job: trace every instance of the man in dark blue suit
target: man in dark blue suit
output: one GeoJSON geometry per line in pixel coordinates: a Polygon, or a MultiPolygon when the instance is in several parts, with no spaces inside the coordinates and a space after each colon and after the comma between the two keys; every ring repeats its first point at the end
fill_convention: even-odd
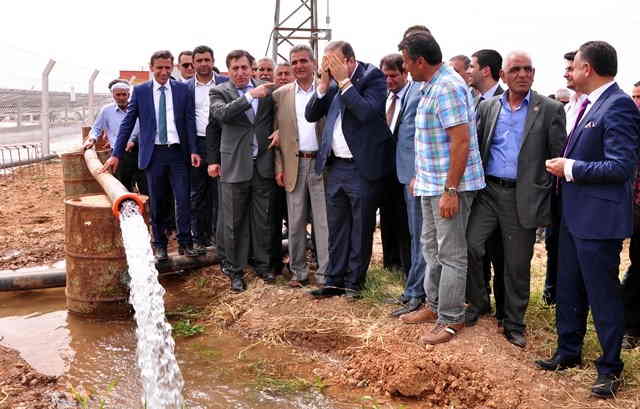
{"type": "Polygon", "coordinates": [[[329,264],[325,286],[310,293],[315,297],[327,297],[345,294],[353,298],[358,297],[364,283],[371,256],[376,210],[380,201],[382,179],[392,171],[393,139],[385,120],[386,83],[383,73],[373,65],[357,61],[353,49],[348,42],[336,41],[327,45],[322,63],[321,78],[317,86],[317,91],[307,105],[305,115],[308,122],[315,122],[325,117],[325,125],[316,164],[316,173],[327,172],[326,181],[327,208],[329,229],[329,264]]]}
{"type": "Polygon", "coordinates": [[[592,395],[603,398],[613,397],[619,387],[623,365],[620,354],[624,328],[624,313],[619,277],[620,252],[624,238],[630,237],[632,232],[632,186],[634,170],[637,164],[637,153],[640,130],[640,114],[629,96],[624,93],[614,81],[617,70],[617,55],[613,46],[601,41],[591,41],[582,45],[574,59],[573,77],[576,90],[588,95],[581,107],[573,129],[568,137],[563,157],[547,160],[547,170],[561,180],[562,217],[559,242],[559,265],[557,281],[557,320],[558,344],[556,352],[551,359],[536,361],[537,366],[545,370],[558,370],[580,365],[582,344],[586,332],[588,312],[591,310],[603,354],[596,362],[598,377],[592,388],[592,395]]]}
{"type": "Polygon", "coordinates": [[[199,168],[201,160],[196,143],[194,96],[186,84],[170,79],[170,74],[173,67],[173,55],[168,51],[157,51],[151,56],[150,69],[153,73],[153,79],[135,87],[126,115],[122,122],[112,156],[105,162],[104,169],[114,172],[124,154],[125,146],[138,118],[140,126],[138,166],[145,171],[149,189],[154,252],[158,261],[166,261],[167,253],[166,220],[173,202],[167,200],[168,191],[172,188],[175,199],[179,249],[179,255],[198,256],[199,252],[194,251],[190,231],[190,198],[189,164],[199,168]]]}
{"type": "Polygon", "coordinates": [[[207,154],[207,146],[206,131],[210,121],[216,121],[210,115],[210,104],[209,91],[215,86],[228,81],[228,77],[217,74],[213,71],[214,61],[213,51],[210,47],[202,45],[195,48],[192,56],[195,75],[185,82],[194,96],[195,104],[195,115],[198,152],[202,159],[201,166],[191,170],[191,228],[194,239],[194,247],[198,250],[202,251],[212,247],[216,231],[218,204],[218,179],[210,177],[207,172],[208,164],[205,159],[207,154]]]}

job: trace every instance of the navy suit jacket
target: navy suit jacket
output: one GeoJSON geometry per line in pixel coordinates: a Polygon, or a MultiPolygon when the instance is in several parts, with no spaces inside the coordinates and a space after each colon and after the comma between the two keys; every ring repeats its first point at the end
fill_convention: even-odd
{"type": "Polygon", "coordinates": [[[623,239],[632,235],[632,190],[634,170],[637,165],[638,140],[640,132],[640,113],[629,96],[622,91],[617,84],[612,84],[598,99],[580,122],[566,149],[566,157],[575,160],[572,170],[574,181],[570,183],[563,183],[561,196],[563,217],[571,234],[582,239],[623,239]]]}
{"type": "MultiPolygon", "coordinates": [[[[139,169],[146,169],[150,162],[154,150],[157,124],[153,95],[153,81],[149,81],[135,87],[129,104],[127,113],[121,124],[116,143],[112,154],[121,159],[124,154],[124,150],[137,119],[139,119],[140,127],[138,165],[139,169]]],[[[195,108],[195,98],[193,93],[186,84],[170,79],[175,124],[180,141],[181,148],[185,156],[185,161],[190,164],[190,155],[198,153],[196,141],[195,108]]]]}
{"type": "MultiPolygon", "coordinates": [[[[376,66],[358,61],[358,65],[351,79],[352,85],[345,93],[338,95],[344,107],[342,113],[342,129],[348,146],[353,156],[355,164],[361,176],[370,181],[375,181],[385,176],[393,170],[393,139],[385,118],[385,106],[387,91],[386,83],[383,73],[376,66]]],[[[308,122],[317,122],[327,115],[335,96],[340,92],[334,81],[323,98],[318,98],[317,93],[313,95],[306,108],[305,116],[308,122]]],[[[316,173],[321,174],[326,167],[328,159],[332,152],[330,140],[323,135],[316,163],[316,173]]]]}

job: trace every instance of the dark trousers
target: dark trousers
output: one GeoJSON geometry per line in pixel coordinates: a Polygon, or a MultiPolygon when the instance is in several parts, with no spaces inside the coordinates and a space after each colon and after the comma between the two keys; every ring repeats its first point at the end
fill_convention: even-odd
{"type": "Polygon", "coordinates": [[[395,171],[384,179],[382,188],[384,193],[381,198],[380,213],[380,225],[383,254],[383,266],[388,269],[397,268],[403,272],[405,280],[408,277],[411,266],[411,238],[409,230],[407,210],[404,195],[404,186],[397,179],[395,171]]]}
{"type": "Polygon", "coordinates": [[[488,180],[487,187],[480,192],[473,204],[469,220],[467,234],[469,257],[467,281],[467,298],[470,304],[479,311],[487,311],[490,307],[490,302],[484,281],[483,260],[485,254],[487,241],[496,228],[501,229],[504,252],[504,326],[505,330],[523,333],[525,328],[524,319],[530,296],[530,266],[535,240],[536,228],[528,229],[521,226],[518,219],[516,204],[516,188],[505,188],[488,180]]]}
{"type": "Polygon", "coordinates": [[[187,245],[191,244],[190,221],[191,216],[190,201],[190,185],[189,168],[180,146],[177,144],[170,147],[156,145],[149,165],[146,169],[146,174],[150,197],[152,228],[154,238],[153,245],[166,248],[167,244],[166,232],[171,208],[175,206],[177,231],[177,239],[180,245],[187,245]],[[175,202],[169,198],[172,191],[175,202]]]}
{"type": "Polygon", "coordinates": [[[326,187],[329,234],[329,264],[327,275],[326,285],[351,289],[357,291],[361,290],[365,280],[372,253],[373,235],[375,228],[375,216],[379,201],[381,183],[368,181],[360,176],[354,163],[340,159],[334,159],[329,167],[326,187]]]}
{"type": "Polygon", "coordinates": [[[571,234],[563,221],[560,228],[559,247],[559,265],[557,285],[557,300],[556,315],[558,338],[558,352],[561,357],[575,357],[581,355],[583,340],[586,333],[588,312],[590,307],[603,354],[595,361],[598,373],[604,375],[619,375],[624,367],[620,358],[620,354],[624,329],[624,310],[618,274],[622,239],[598,240],[581,239],[571,234]]]}
{"type": "Polygon", "coordinates": [[[229,273],[241,276],[244,268],[247,264],[250,248],[255,262],[255,269],[258,274],[263,274],[268,272],[270,268],[271,228],[270,209],[271,199],[275,185],[274,178],[262,178],[254,167],[252,180],[246,182],[232,183],[221,182],[224,234],[224,255],[229,273]]]}
{"type": "Polygon", "coordinates": [[[630,243],[629,250],[630,265],[625,275],[622,285],[622,294],[624,307],[625,327],[626,333],[633,336],[640,336],[640,206],[634,204],[634,228],[630,243]]]}
{"type": "Polygon", "coordinates": [[[547,258],[546,273],[544,291],[545,296],[552,302],[556,300],[556,289],[558,265],[559,237],[561,217],[561,206],[560,195],[553,193],[551,204],[552,223],[545,231],[545,246],[547,254],[547,258]]]}
{"type": "Polygon", "coordinates": [[[192,211],[191,228],[195,241],[203,244],[214,239],[216,230],[218,202],[218,179],[209,177],[207,170],[209,164],[203,160],[199,168],[191,168],[191,207],[192,211]]]}
{"type": "Polygon", "coordinates": [[[138,145],[129,152],[125,151],[122,159],[119,163],[115,176],[123,185],[128,191],[133,192],[135,186],[137,186],[139,194],[148,195],[148,190],[146,177],[144,171],[138,168],[138,145]]]}
{"type": "Polygon", "coordinates": [[[486,243],[486,252],[483,261],[483,267],[485,282],[485,287],[488,295],[491,291],[491,282],[495,299],[496,309],[495,318],[499,320],[504,320],[504,300],[505,296],[504,281],[504,251],[502,243],[502,234],[500,229],[496,229],[489,238],[486,243]]]}
{"type": "Polygon", "coordinates": [[[424,283],[426,267],[426,262],[423,255],[421,245],[421,240],[423,220],[422,215],[422,209],[420,197],[415,197],[409,190],[409,185],[404,185],[405,200],[407,207],[408,222],[411,240],[411,267],[405,283],[404,295],[407,297],[424,298],[425,296],[424,283]]]}
{"type": "Polygon", "coordinates": [[[283,187],[275,185],[274,191],[272,197],[272,201],[271,206],[272,210],[271,215],[271,239],[270,264],[273,271],[280,273],[284,266],[283,261],[282,232],[283,224],[287,218],[287,210],[286,193],[283,187]]]}

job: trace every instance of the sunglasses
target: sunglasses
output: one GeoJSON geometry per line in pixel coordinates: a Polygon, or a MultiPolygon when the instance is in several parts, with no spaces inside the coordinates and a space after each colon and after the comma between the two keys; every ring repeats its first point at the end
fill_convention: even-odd
{"type": "Polygon", "coordinates": [[[186,68],[193,67],[193,64],[191,63],[182,63],[181,66],[186,69],[186,68]]]}

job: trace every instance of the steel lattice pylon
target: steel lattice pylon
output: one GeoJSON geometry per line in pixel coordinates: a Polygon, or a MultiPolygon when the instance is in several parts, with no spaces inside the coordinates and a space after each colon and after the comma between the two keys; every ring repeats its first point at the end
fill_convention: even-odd
{"type": "MultiPolygon", "coordinates": [[[[318,55],[318,43],[322,40],[330,41],[331,37],[331,29],[322,29],[318,27],[318,0],[276,0],[274,23],[274,27],[271,36],[272,57],[275,62],[284,61],[288,61],[288,49],[295,44],[290,40],[308,40],[310,45],[314,52],[314,56],[317,61],[318,55]],[[289,6],[291,2],[291,11],[283,18],[284,13],[281,13],[283,4],[289,6]]],[[[328,0],[327,1],[327,24],[329,23],[328,8],[328,0]]]]}

